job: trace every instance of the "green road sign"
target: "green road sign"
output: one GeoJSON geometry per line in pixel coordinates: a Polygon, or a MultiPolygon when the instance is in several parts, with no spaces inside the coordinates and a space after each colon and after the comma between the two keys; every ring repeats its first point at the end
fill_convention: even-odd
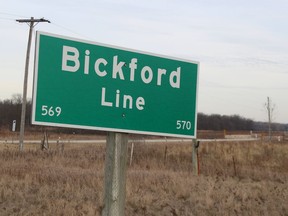
{"type": "Polygon", "coordinates": [[[35,61],[32,120],[32,124],[87,129],[144,134],[192,138],[196,137],[197,104],[198,63],[181,59],[97,43],[39,32],[37,31],[35,61]]]}

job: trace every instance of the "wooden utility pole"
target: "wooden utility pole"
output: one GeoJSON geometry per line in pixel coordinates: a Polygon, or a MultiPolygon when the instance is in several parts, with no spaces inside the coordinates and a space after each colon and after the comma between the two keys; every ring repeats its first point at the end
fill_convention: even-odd
{"type": "Polygon", "coordinates": [[[270,99],[271,98],[267,97],[267,108],[268,114],[269,128],[269,139],[271,142],[271,112],[270,103],[270,99]]]}
{"type": "Polygon", "coordinates": [[[29,26],[29,33],[27,49],[26,56],[25,71],[24,76],[23,93],[22,100],[21,119],[20,126],[19,145],[19,150],[23,152],[24,135],[25,121],[26,113],[27,93],[27,85],[28,77],[29,63],[30,53],[32,37],[32,33],[34,26],[35,26],[40,22],[46,22],[50,23],[50,21],[43,18],[39,19],[34,19],[32,16],[31,19],[20,19],[16,20],[17,22],[22,23],[27,23],[29,26]]]}
{"type": "Polygon", "coordinates": [[[270,142],[272,138],[271,133],[271,128],[272,116],[273,108],[271,106],[271,102],[269,97],[267,97],[267,104],[265,104],[266,110],[267,108],[268,118],[268,128],[269,132],[268,130],[269,136],[268,134],[269,138],[269,140],[270,142]]]}

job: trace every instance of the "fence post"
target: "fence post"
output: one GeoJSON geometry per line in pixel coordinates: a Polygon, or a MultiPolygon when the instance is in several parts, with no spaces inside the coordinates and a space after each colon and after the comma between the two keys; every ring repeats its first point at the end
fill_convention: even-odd
{"type": "Polygon", "coordinates": [[[130,159],[130,163],[129,163],[131,167],[133,158],[134,146],[134,142],[132,142],[131,146],[130,159]]]}
{"type": "Polygon", "coordinates": [[[127,155],[127,151],[128,135],[122,133],[108,132],[106,144],[105,170],[104,189],[104,207],[102,212],[102,216],[124,216],[125,205],[126,187],[126,171],[127,163],[126,165],[127,155]]]}
{"type": "Polygon", "coordinates": [[[198,153],[199,141],[196,140],[198,139],[192,139],[192,161],[193,171],[194,175],[197,175],[198,177],[199,173],[199,168],[198,153]]]}

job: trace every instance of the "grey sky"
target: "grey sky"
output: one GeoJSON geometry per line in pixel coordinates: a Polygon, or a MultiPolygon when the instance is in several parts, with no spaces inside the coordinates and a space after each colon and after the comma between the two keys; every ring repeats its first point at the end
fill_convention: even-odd
{"type": "MultiPolygon", "coordinates": [[[[51,24],[41,23],[34,28],[37,30],[124,47],[198,61],[200,62],[200,71],[198,105],[198,111],[209,114],[214,113],[231,115],[236,114],[255,120],[263,121],[267,120],[264,105],[268,95],[276,106],[274,118],[278,122],[288,123],[288,102],[287,98],[288,90],[288,12],[288,0],[244,0],[240,1],[228,0],[188,0],[155,0],[151,1],[113,0],[104,1],[90,0],[61,0],[40,1],[36,0],[19,1],[12,0],[8,1],[0,0],[1,5],[0,14],[0,26],[1,30],[0,39],[1,48],[0,55],[0,71],[1,75],[0,84],[0,99],[10,98],[14,93],[22,93],[25,58],[28,35],[28,25],[16,23],[14,19],[34,17],[39,18],[44,17],[52,22],[51,24]]],[[[32,91],[33,63],[34,54],[32,51],[29,75],[29,87],[28,94],[30,98],[32,91]]]]}

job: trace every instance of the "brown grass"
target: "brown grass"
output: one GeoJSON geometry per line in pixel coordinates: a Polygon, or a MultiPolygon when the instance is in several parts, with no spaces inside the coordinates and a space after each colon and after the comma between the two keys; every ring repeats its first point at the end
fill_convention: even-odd
{"type": "MultiPolygon", "coordinates": [[[[191,164],[192,143],[169,143],[155,144],[135,143],[132,166],[128,165],[127,180],[126,215],[211,215],[288,215],[288,143],[238,142],[240,143],[201,143],[199,148],[200,166],[200,176],[194,176],[191,164]],[[167,156],[165,159],[165,150],[167,146],[167,156]]],[[[99,215],[103,206],[105,145],[95,144],[65,144],[64,153],[58,152],[56,146],[51,145],[49,151],[40,151],[39,145],[25,145],[25,151],[20,153],[16,144],[0,144],[0,215],[99,215]]]]}

